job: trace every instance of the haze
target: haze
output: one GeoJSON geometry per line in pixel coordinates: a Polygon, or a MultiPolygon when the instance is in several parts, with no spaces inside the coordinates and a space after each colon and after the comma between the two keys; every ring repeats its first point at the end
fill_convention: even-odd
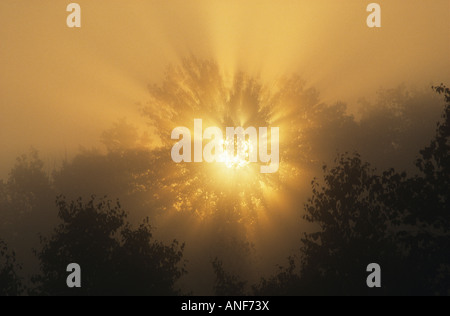
{"type": "Polygon", "coordinates": [[[272,1],[127,1],[78,1],[82,9],[82,29],[66,28],[65,3],[19,1],[5,0],[0,2],[0,58],[2,66],[0,73],[0,145],[2,149],[0,174],[5,176],[17,156],[33,146],[39,149],[44,160],[52,166],[66,156],[75,154],[80,145],[88,147],[98,144],[100,133],[119,118],[125,117],[143,127],[136,103],[147,100],[147,85],[161,82],[166,67],[192,54],[198,57],[215,59],[224,72],[231,74],[238,69],[247,71],[269,81],[277,77],[297,73],[321,93],[321,99],[329,102],[348,101],[351,111],[357,108],[355,101],[362,97],[370,97],[381,87],[391,87],[403,82],[420,88],[449,80],[450,62],[450,22],[448,18],[449,2],[445,0],[426,1],[379,1],[382,8],[382,29],[370,29],[365,25],[367,1],[287,1],[282,4],[272,1]]]}
{"type": "MultiPolygon", "coordinates": [[[[107,196],[111,201],[119,198],[133,225],[148,217],[155,238],[167,244],[176,239],[187,244],[183,256],[188,274],[176,282],[185,293],[208,294],[213,293],[218,258],[226,270],[245,278],[248,287],[274,271],[299,249],[302,236],[317,229],[318,220],[309,223],[301,218],[308,213],[304,203],[314,194],[310,183],[324,184],[323,177],[332,165],[358,161],[367,162],[381,174],[386,170],[407,171],[413,183],[420,172],[415,162],[420,152],[436,135],[436,123],[443,118],[444,99],[430,87],[450,83],[450,2],[446,0],[421,1],[379,0],[382,10],[382,28],[373,30],[366,25],[368,0],[264,1],[163,1],[81,0],[82,29],[71,29],[66,26],[66,2],[47,2],[2,0],[0,6],[0,237],[16,253],[25,277],[37,273],[43,261],[30,250],[41,246],[37,233],[50,235],[57,223],[55,197],[61,194],[69,200],[107,196]],[[279,170],[272,174],[261,174],[259,162],[247,164],[240,169],[214,163],[175,163],[170,159],[171,131],[179,125],[193,130],[194,119],[202,119],[203,128],[215,126],[222,130],[228,126],[279,127],[279,170]],[[335,159],[345,152],[355,156],[350,160],[335,159]],[[15,163],[16,156],[29,154],[15,163]]],[[[419,191],[425,185],[415,185],[401,191],[407,209],[413,209],[425,199],[439,201],[444,199],[419,191]]],[[[356,192],[351,185],[341,193],[339,181],[358,179],[337,173],[336,191],[336,208],[340,211],[340,202],[356,192]]],[[[373,205],[362,204],[364,210],[392,202],[399,192],[382,191],[373,205]]],[[[363,221],[360,241],[377,233],[363,221]]],[[[101,255],[82,251],[89,260],[101,260],[101,255]]],[[[70,246],[84,245],[74,238],[61,243],[70,246]]],[[[395,189],[402,173],[388,181],[395,189]]],[[[354,248],[349,247],[349,260],[359,255],[354,248]]],[[[329,212],[326,203],[318,208],[326,216],[329,212]]],[[[346,205],[348,213],[356,211],[352,203],[346,205]]],[[[399,224],[393,222],[382,222],[384,228],[399,224]]],[[[369,167],[355,163],[357,172],[369,167]]],[[[449,177],[440,189],[429,190],[439,195],[449,177]]],[[[378,190],[375,185],[362,190],[378,190]]],[[[366,202],[365,195],[354,198],[366,202]]],[[[437,92],[448,91],[441,85],[437,92]]]]}

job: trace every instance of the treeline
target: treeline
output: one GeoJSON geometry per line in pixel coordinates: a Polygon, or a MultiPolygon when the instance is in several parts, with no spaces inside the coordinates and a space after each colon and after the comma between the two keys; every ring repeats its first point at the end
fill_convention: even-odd
{"type": "Polygon", "coordinates": [[[61,222],[54,230],[50,238],[41,238],[42,248],[35,253],[39,259],[41,267],[40,273],[32,277],[31,287],[24,287],[16,271],[21,268],[16,262],[14,253],[8,250],[3,241],[1,250],[0,291],[1,295],[17,295],[21,294],[42,295],[175,295],[180,293],[174,287],[175,282],[186,272],[182,260],[184,246],[174,240],[169,246],[153,240],[148,218],[138,228],[133,228],[127,220],[127,214],[121,207],[119,202],[113,203],[107,200],[93,198],[86,203],[81,200],[67,202],[65,198],[60,196],[57,200],[59,210],[58,215],[61,222]],[[66,268],[69,263],[78,263],[82,268],[82,287],[72,289],[67,286],[66,280],[68,275],[66,268]]]}
{"type": "MultiPolygon", "coordinates": [[[[304,218],[318,228],[315,232],[305,233],[298,246],[299,252],[288,259],[287,266],[280,266],[277,273],[250,286],[246,279],[225,270],[220,257],[211,262],[216,278],[213,291],[219,295],[450,295],[450,95],[450,89],[442,85],[434,89],[445,98],[446,105],[434,138],[419,154],[414,175],[389,169],[379,173],[356,153],[339,155],[331,168],[324,166],[324,179],[312,181],[312,195],[303,207],[304,218]],[[365,282],[367,276],[366,265],[372,262],[380,264],[382,271],[382,288],[369,290],[365,282]]],[[[56,196],[54,186],[43,169],[40,160],[36,156],[20,158],[8,181],[0,183],[1,231],[3,238],[18,244],[27,239],[34,240],[35,255],[40,267],[28,281],[20,276],[21,265],[14,252],[2,240],[0,244],[0,295],[134,295],[171,295],[190,294],[177,289],[177,281],[187,273],[183,245],[176,241],[167,244],[154,240],[148,218],[139,225],[131,222],[119,202],[111,202],[106,198],[74,199],[58,196],[55,208],[49,197],[56,196]],[[74,261],[82,266],[83,284],[82,289],[68,289],[66,285],[66,265],[74,261]],[[27,235],[27,227],[43,232],[39,241],[35,234],[27,235]],[[20,226],[24,228],[20,232],[15,229],[20,226]]],[[[128,188],[131,194],[140,195],[138,179],[114,179],[125,187],[134,181],[134,185],[128,188]]],[[[144,158],[136,154],[128,161],[137,163],[144,158]]],[[[159,186],[156,180],[147,186],[159,186]]],[[[133,155],[117,151],[117,155],[133,155]]]]}
{"type": "Polygon", "coordinates": [[[313,195],[305,206],[305,219],[318,225],[319,229],[315,232],[304,235],[297,259],[290,258],[288,266],[280,269],[279,273],[253,286],[255,295],[369,295],[373,294],[388,295],[450,295],[450,90],[442,85],[434,89],[445,97],[446,105],[441,122],[437,123],[436,138],[421,151],[416,163],[418,174],[410,177],[393,169],[386,170],[380,175],[366,163],[361,160],[358,154],[340,156],[332,169],[325,168],[324,185],[312,182],[313,195]],[[368,274],[364,268],[373,261],[382,267],[382,288],[373,290],[367,287],[365,281],[368,274]]]}

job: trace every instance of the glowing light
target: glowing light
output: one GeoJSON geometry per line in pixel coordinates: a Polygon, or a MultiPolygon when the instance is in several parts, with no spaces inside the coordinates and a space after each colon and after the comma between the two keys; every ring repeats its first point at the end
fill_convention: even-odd
{"type": "Polygon", "coordinates": [[[226,150],[229,144],[229,140],[222,140],[221,143],[224,147],[223,153],[219,156],[218,161],[225,163],[226,167],[229,168],[239,169],[249,164],[249,158],[251,152],[252,154],[254,147],[250,140],[234,143],[237,148],[237,154],[233,154],[226,150]]]}

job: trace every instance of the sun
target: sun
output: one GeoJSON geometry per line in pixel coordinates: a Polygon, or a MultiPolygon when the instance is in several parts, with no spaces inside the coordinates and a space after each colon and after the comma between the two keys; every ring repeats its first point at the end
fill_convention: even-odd
{"type": "Polygon", "coordinates": [[[218,162],[224,163],[227,168],[232,169],[239,169],[248,165],[250,162],[249,160],[250,154],[254,152],[255,145],[249,140],[234,143],[235,153],[233,154],[226,150],[230,144],[230,140],[222,140],[221,142],[224,148],[223,152],[218,158],[218,162]]]}
{"type": "MultiPolygon", "coordinates": [[[[270,84],[265,84],[245,73],[224,74],[214,61],[187,59],[179,67],[169,68],[164,83],[150,87],[150,98],[143,108],[143,113],[147,116],[155,138],[161,145],[152,172],[161,174],[160,180],[152,185],[159,189],[154,199],[164,201],[164,211],[189,212],[204,220],[227,213],[227,221],[233,220],[251,224],[268,211],[268,204],[275,203],[283,204],[283,192],[296,190],[299,177],[310,163],[311,144],[305,141],[309,128],[317,123],[317,113],[321,108],[314,91],[306,89],[304,83],[296,76],[277,80],[270,84]],[[171,154],[176,142],[185,140],[191,145],[190,160],[180,159],[176,163],[171,154]],[[172,138],[172,132],[181,126],[187,137],[172,138]],[[196,142],[203,146],[196,146],[203,160],[195,162],[196,142]],[[207,134],[204,138],[206,130],[212,128],[221,132],[207,134]],[[234,137],[226,137],[228,128],[233,129],[234,137]],[[201,120],[201,129],[196,130],[196,120],[201,120]],[[238,135],[237,128],[242,128],[243,132],[238,135]],[[258,132],[250,133],[252,127],[258,132]],[[272,157],[277,157],[277,161],[273,162],[272,157]],[[276,156],[273,150],[276,146],[276,156]],[[276,170],[269,169],[276,166],[276,170]]],[[[183,157],[184,148],[176,151],[183,157]]]]}

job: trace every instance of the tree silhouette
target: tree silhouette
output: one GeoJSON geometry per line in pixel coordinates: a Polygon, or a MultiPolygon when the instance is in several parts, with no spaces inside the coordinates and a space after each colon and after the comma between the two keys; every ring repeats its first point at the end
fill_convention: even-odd
{"type": "Polygon", "coordinates": [[[229,272],[224,270],[223,266],[223,262],[216,258],[212,263],[212,265],[216,278],[214,286],[214,291],[215,295],[220,296],[240,296],[245,295],[245,290],[246,282],[241,280],[237,275],[232,274],[229,272]]]}
{"type": "Polygon", "coordinates": [[[5,242],[0,239],[0,296],[15,296],[19,295],[23,292],[23,288],[22,283],[19,277],[16,272],[20,267],[16,262],[15,253],[9,251],[7,246],[5,242]]]}
{"type": "MultiPolygon", "coordinates": [[[[365,260],[376,260],[381,254],[375,247],[387,248],[391,256],[388,266],[404,271],[393,276],[404,283],[404,287],[395,292],[387,283],[379,293],[446,293],[445,281],[448,275],[448,157],[448,109],[436,139],[424,149],[416,167],[405,159],[424,147],[433,133],[430,123],[436,121],[439,95],[400,87],[379,91],[379,96],[366,103],[360,121],[349,115],[345,103],[323,104],[317,91],[295,75],[268,82],[238,70],[228,77],[217,62],[190,57],[185,59],[176,67],[169,67],[161,84],[151,86],[148,103],[143,104],[141,113],[148,121],[148,135],[123,119],[104,132],[101,139],[106,151],[98,149],[82,150],[49,176],[35,151],[20,157],[6,180],[0,180],[0,233],[23,265],[22,273],[34,274],[39,262],[29,249],[39,247],[37,232],[47,235],[57,219],[54,197],[61,193],[69,200],[107,195],[112,200],[119,199],[125,208],[132,211],[124,220],[124,225],[112,232],[117,248],[109,251],[117,256],[125,243],[125,228],[141,223],[143,217],[150,216],[152,225],[158,227],[158,240],[169,241],[175,238],[190,245],[182,255],[190,259],[189,274],[182,281],[191,289],[208,295],[213,287],[217,293],[240,292],[239,277],[245,276],[252,283],[258,273],[272,264],[272,257],[298,247],[296,238],[290,238],[290,231],[318,231],[303,237],[302,252],[275,276],[264,280],[254,289],[261,292],[301,294],[357,293],[365,290],[365,260]],[[175,141],[169,136],[176,125],[192,129],[193,118],[203,118],[203,128],[210,126],[280,126],[280,170],[275,174],[260,174],[258,162],[240,170],[228,169],[222,164],[174,163],[170,158],[170,150],[175,141]],[[339,156],[336,167],[326,170],[326,179],[315,181],[308,222],[294,223],[293,218],[310,193],[310,179],[319,173],[323,164],[331,165],[336,152],[358,152],[361,156],[339,156]],[[353,268],[362,273],[348,282],[345,290],[342,273],[351,277],[353,268]],[[224,264],[215,263],[212,273],[210,259],[220,257],[224,264]],[[349,261],[348,257],[359,258],[358,249],[363,249],[360,262],[349,261]],[[406,169],[410,177],[389,167],[406,169]],[[408,273],[425,276],[421,279],[407,277],[408,273]],[[324,251],[323,238],[333,253],[324,251]],[[377,174],[372,167],[387,171],[377,174]],[[422,263],[411,266],[406,260],[422,263]],[[250,244],[257,252],[247,251],[250,244]],[[31,254],[27,259],[23,254],[26,250],[31,254]]],[[[448,97],[448,88],[441,86],[435,89],[448,97]]],[[[391,275],[382,264],[384,280],[391,275]]],[[[64,266],[57,280],[61,281],[66,275],[64,266]]]]}
{"type": "MultiPolygon", "coordinates": [[[[22,278],[26,274],[35,274],[38,270],[38,261],[34,255],[32,249],[39,247],[39,233],[46,234],[50,232],[57,219],[57,214],[54,202],[55,194],[50,177],[44,169],[44,164],[36,150],[30,150],[30,152],[17,158],[15,165],[11,170],[6,181],[0,181],[0,234],[10,248],[15,250],[16,258],[24,269],[16,272],[21,274],[22,278]]],[[[29,285],[26,279],[24,279],[25,285],[29,285]]]]}
{"type": "Polygon", "coordinates": [[[192,130],[194,118],[202,118],[203,127],[216,126],[223,130],[227,127],[239,126],[248,127],[279,127],[282,132],[280,140],[280,171],[275,174],[260,174],[258,162],[250,165],[243,170],[236,171],[228,169],[221,164],[195,164],[183,163],[165,165],[167,175],[162,181],[166,190],[175,185],[176,190],[171,191],[174,201],[172,208],[186,212],[195,212],[202,216],[207,216],[224,210],[236,213],[239,221],[248,223],[257,220],[259,211],[267,207],[267,191],[275,192],[289,185],[291,181],[299,181],[297,176],[320,166],[318,159],[322,160],[334,142],[343,140],[342,133],[335,137],[337,130],[351,130],[357,127],[351,116],[346,115],[345,105],[339,104],[329,106],[321,102],[317,91],[309,86],[298,76],[292,76],[281,78],[270,84],[264,84],[260,79],[239,71],[231,77],[225,76],[217,62],[190,57],[183,59],[179,66],[169,68],[161,85],[150,86],[150,101],[143,106],[143,114],[149,121],[162,145],[165,160],[174,142],[171,138],[171,132],[175,127],[185,126],[192,130]]]}
{"type": "Polygon", "coordinates": [[[253,285],[252,289],[255,295],[259,296],[263,295],[268,296],[282,296],[305,295],[311,295],[306,288],[305,283],[300,277],[297,270],[296,263],[296,258],[292,256],[288,258],[288,266],[284,267],[280,265],[278,267],[278,273],[272,276],[267,279],[263,277],[258,284],[253,285]]]}
{"type": "Polygon", "coordinates": [[[0,228],[4,235],[16,235],[18,239],[23,239],[30,229],[34,232],[36,228],[42,231],[51,227],[52,211],[53,209],[51,201],[55,195],[48,175],[44,170],[44,164],[40,158],[36,150],[31,150],[30,153],[18,157],[15,165],[10,172],[6,182],[0,182],[0,215],[2,220],[0,224],[0,228]],[[16,229],[20,227],[25,228],[20,231],[16,229]]]}
{"type": "MultiPolygon", "coordinates": [[[[368,264],[374,262],[389,268],[383,270],[383,280],[399,278],[399,274],[396,270],[402,261],[402,256],[395,243],[394,234],[389,218],[389,209],[383,202],[383,197],[385,186],[383,177],[377,175],[368,163],[362,162],[358,154],[352,156],[342,154],[337,160],[337,165],[329,170],[324,166],[325,175],[323,184],[316,180],[312,181],[313,189],[313,195],[305,206],[306,214],[304,218],[317,226],[318,231],[310,233],[305,233],[302,240],[301,255],[300,278],[295,272],[296,265],[294,259],[290,258],[288,268],[282,268],[278,274],[268,280],[263,280],[256,290],[261,293],[270,292],[275,288],[281,293],[289,295],[361,295],[367,292],[365,268],[368,264]]],[[[386,294],[391,290],[391,286],[385,286],[382,293],[386,294]]]]}
{"type": "Polygon", "coordinates": [[[179,292],[175,289],[175,283],[185,272],[182,260],[184,245],[179,245],[177,241],[168,246],[152,240],[152,232],[147,218],[136,230],[126,221],[127,215],[122,209],[119,202],[113,203],[104,199],[98,201],[93,197],[85,205],[81,199],[68,203],[63,197],[59,197],[57,203],[59,210],[59,216],[62,221],[49,239],[43,239],[43,249],[37,254],[41,262],[41,274],[34,279],[37,285],[36,294],[51,295],[174,295],[179,292]],[[82,270],[82,287],[78,289],[69,289],[66,285],[66,279],[68,275],[66,268],[69,263],[78,263],[82,270]]]}
{"type": "Polygon", "coordinates": [[[417,192],[427,204],[417,215],[419,220],[422,220],[448,232],[450,231],[450,157],[450,89],[443,85],[433,88],[440,94],[444,94],[446,105],[443,115],[442,114],[443,121],[437,123],[436,138],[431,141],[430,145],[420,151],[421,158],[418,159],[416,165],[423,175],[418,179],[421,190],[417,192]],[[426,209],[432,208],[431,212],[426,209]]]}
{"type": "MultiPolygon", "coordinates": [[[[395,168],[413,174],[417,171],[412,157],[416,156],[418,151],[424,147],[434,135],[433,127],[442,112],[442,99],[435,93],[426,89],[411,89],[403,85],[389,89],[382,89],[377,92],[377,96],[369,101],[361,101],[361,117],[358,123],[359,127],[356,135],[349,135],[355,145],[350,149],[346,149],[340,144],[340,152],[357,150],[365,160],[370,161],[372,166],[380,170],[395,168]]],[[[349,142],[348,138],[343,143],[349,142]]]]}
{"type": "Polygon", "coordinates": [[[140,150],[144,148],[148,148],[151,143],[148,133],[140,133],[136,126],[130,123],[124,118],[123,118],[116,122],[115,122],[111,128],[106,130],[102,134],[101,141],[106,148],[108,152],[112,153],[116,152],[123,153],[127,151],[136,150],[140,150]]]}
{"type": "Polygon", "coordinates": [[[443,84],[434,88],[437,93],[443,94],[446,104],[442,117],[442,121],[437,123],[436,136],[420,153],[420,157],[415,164],[420,171],[420,175],[411,179],[405,184],[407,189],[402,192],[407,203],[400,209],[406,223],[417,228],[412,232],[406,232],[401,235],[408,247],[410,260],[421,263],[416,273],[421,277],[420,287],[423,293],[431,294],[450,295],[450,173],[450,89],[443,84]]]}
{"type": "MultiPolygon", "coordinates": [[[[255,270],[248,257],[233,244],[233,239],[244,245],[266,223],[279,223],[275,227],[283,227],[282,219],[289,225],[309,193],[309,179],[320,172],[323,162],[330,165],[337,152],[357,150],[365,160],[370,157],[371,165],[384,168],[405,165],[405,156],[417,152],[423,139],[429,139],[429,121],[435,121],[438,102],[427,93],[397,88],[379,92],[381,96],[366,107],[375,110],[364,113],[360,122],[349,115],[345,104],[341,103],[327,105],[321,102],[318,91],[311,87],[298,76],[294,75],[267,82],[239,70],[227,77],[217,62],[190,57],[183,60],[178,66],[169,67],[162,82],[149,88],[149,100],[142,105],[142,116],[148,119],[150,140],[136,127],[124,120],[120,120],[104,133],[102,139],[107,151],[85,150],[54,173],[54,189],[70,198],[108,195],[112,199],[120,198],[122,205],[133,211],[128,218],[131,223],[136,223],[144,216],[149,216],[158,229],[158,238],[169,240],[175,237],[195,246],[187,249],[185,254],[194,260],[188,276],[196,288],[211,289],[213,274],[208,275],[208,282],[197,281],[210,266],[209,258],[219,257],[224,261],[224,266],[247,276],[255,270]],[[178,126],[187,126],[191,131],[194,118],[203,118],[203,128],[214,125],[222,129],[228,126],[280,126],[280,170],[275,174],[260,174],[258,163],[250,164],[241,170],[227,169],[223,164],[207,163],[174,163],[170,158],[171,147],[175,142],[170,136],[172,129],[178,126]],[[280,216],[279,201],[283,197],[284,217],[280,216]]],[[[268,256],[279,249],[271,249],[278,239],[284,249],[292,249],[297,242],[286,234],[274,234],[273,244],[262,242],[258,249],[268,256]]],[[[308,231],[315,223],[298,223],[298,228],[308,231]]]]}
{"type": "MultiPolygon", "coordinates": [[[[321,188],[315,182],[313,188],[313,196],[305,206],[306,214],[305,219],[319,225],[320,231],[305,235],[302,248],[302,277],[313,287],[313,291],[322,294],[335,294],[344,293],[348,295],[358,295],[369,293],[365,283],[366,275],[365,269],[368,264],[374,262],[380,264],[383,268],[383,294],[402,294],[404,283],[401,266],[405,263],[400,246],[396,241],[395,228],[392,221],[392,209],[385,199],[385,193],[391,189],[390,184],[386,179],[393,176],[389,173],[385,173],[381,176],[377,175],[368,163],[363,163],[358,154],[349,157],[341,156],[336,167],[332,168],[325,176],[325,186],[321,188]]],[[[395,175],[404,178],[405,174],[395,175]]]]}
{"type": "Polygon", "coordinates": [[[409,264],[409,274],[414,276],[415,284],[410,284],[410,288],[414,288],[414,293],[449,295],[450,291],[450,242],[450,207],[449,203],[450,189],[450,91],[446,86],[442,85],[433,88],[438,94],[444,94],[445,106],[441,121],[437,123],[436,135],[429,145],[420,151],[420,156],[415,163],[419,172],[416,176],[409,178],[401,178],[392,171],[389,181],[391,188],[390,193],[387,197],[393,209],[397,224],[401,224],[402,228],[397,235],[409,261],[416,264],[409,264]]]}
{"type": "Polygon", "coordinates": [[[422,175],[408,178],[405,173],[398,173],[392,168],[379,175],[368,164],[363,162],[358,154],[351,156],[342,154],[337,160],[337,165],[330,169],[324,168],[325,174],[323,183],[316,180],[312,181],[313,195],[305,206],[305,219],[317,225],[317,231],[305,234],[302,240],[300,272],[295,273],[296,261],[290,258],[288,268],[280,268],[280,272],[267,280],[263,279],[255,288],[255,293],[264,294],[322,294],[353,295],[372,294],[415,295],[420,294],[431,295],[435,294],[448,295],[450,291],[449,283],[450,277],[450,217],[448,199],[450,195],[449,176],[449,136],[450,90],[442,85],[434,89],[439,93],[444,93],[446,104],[442,122],[438,123],[436,138],[421,153],[421,158],[417,160],[417,166],[422,175]],[[365,267],[372,262],[378,263],[382,266],[383,284],[381,289],[368,289],[365,283],[366,274],[365,267]]]}

